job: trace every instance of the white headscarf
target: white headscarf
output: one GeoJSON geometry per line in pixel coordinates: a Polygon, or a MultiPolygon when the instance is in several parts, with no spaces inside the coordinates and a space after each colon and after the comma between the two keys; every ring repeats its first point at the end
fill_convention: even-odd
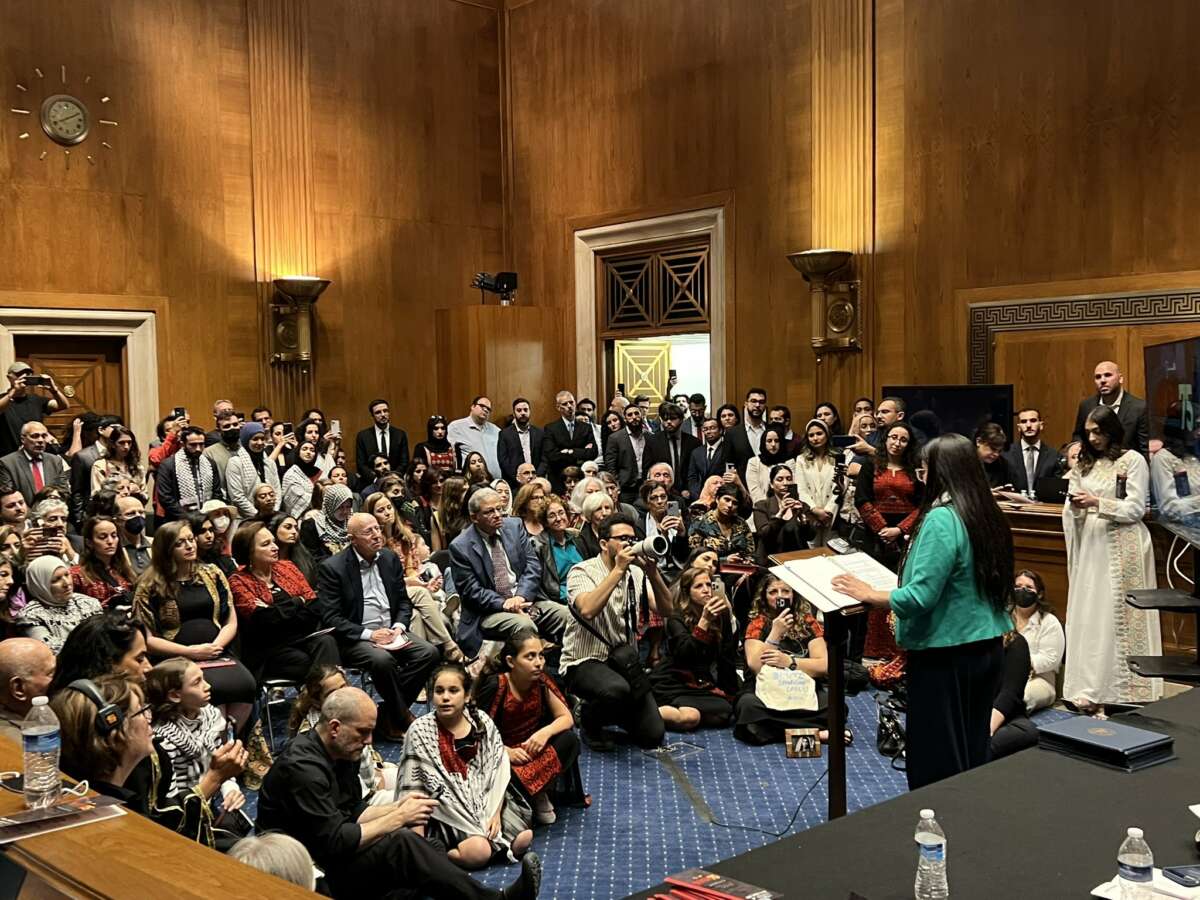
{"type": "Polygon", "coordinates": [[[51,585],[56,573],[60,568],[69,570],[67,563],[57,556],[50,555],[37,557],[26,567],[26,591],[30,598],[50,606],[64,606],[63,602],[54,597],[51,585]]]}

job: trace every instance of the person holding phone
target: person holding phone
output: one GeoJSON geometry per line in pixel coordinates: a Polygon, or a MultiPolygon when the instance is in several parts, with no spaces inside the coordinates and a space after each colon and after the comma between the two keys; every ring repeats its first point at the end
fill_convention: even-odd
{"type": "Polygon", "coordinates": [[[692,521],[688,533],[689,546],[693,549],[703,546],[715,550],[722,561],[726,560],[743,563],[752,562],[755,556],[755,537],[745,519],[737,514],[742,493],[735,484],[727,482],[717,489],[715,507],[692,521]]]}
{"type": "Polygon", "coordinates": [[[837,470],[836,453],[831,447],[831,430],[823,419],[815,418],[806,423],[804,446],[793,462],[793,472],[798,492],[798,498],[807,509],[807,516],[813,530],[810,546],[814,548],[823,547],[834,534],[839,508],[835,479],[837,470]]]}
{"type": "Polygon", "coordinates": [[[690,551],[685,520],[678,500],[672,500],[665,486],[659,482],[645,481],[639,491],[641,509],[645,510],[639,523],[641,531],[647,539],[661,534],[668,542],[668,554],[658,562],[668,582],[679,572],[690,551]]]}
{"type": "Polygon", "coordinates": [[[791,468],[783,464],[777,464],[770,469],[770,495],[754,505],[755,545],[759,565],[768,565],[770,557],[775,554],[807,549],[813,536],[813,530],[809,523],[805,504],[800,500],[791,468]]]}
{"type": "Polygon", "coordinates": [[[3,422],[0,426],[0,456],[15,452],[21,445],[20,435],[25,424],[31,422],[42,423],[49,414],[68,409],[71,403],[50,375],[35,376],[32,367],[28,362],[16,361],[8,367],[7,374],[9,389],[0,395],[0,411],[3,415],[3,422]],[[36,388],[46,389],[49,397],[31,391],[36,388]]]}

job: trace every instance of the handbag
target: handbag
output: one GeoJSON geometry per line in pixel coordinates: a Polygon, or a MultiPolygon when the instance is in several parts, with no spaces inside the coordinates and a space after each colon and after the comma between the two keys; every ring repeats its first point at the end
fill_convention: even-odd
{"type": "MultiPolygon", "coordinates": [[[[631,623],[629,614],[632,608],[633,592],[630,588],[627,592],[626,613],[626,623],[628,639],[626,643],[614,644],[603,637],[578,611],[573,603],[568,603],[568,607],[578,623],[609,649],[608,658],[604,661],[608,667],[626,681],[630,690],[630,701],[637,702],[651,692],[652,687],[648,677],[641,664],[640,656],[634,639],[635,631],[631,623]]],[[[642,583],[645,592],[645,576],[642,583]]],[[[632,588],[632,575],[629,583],[632,588]]]]}
{"type": "Polygon", "coordinates": [[[818,709],[818,700],[815,680],[803,671],[764,665],[757,674],[755,682],[755,695],[768,709],[781,712],[796,711],[814,711],[818,709]]]}
{"type": "Polygon", "coordinates": [[[876,743],[878,752],[890,759],[893,768],[902,769],[896,763],[905,758],[906,738],[904,727],[899,718],[899,704],[890,698],[879,704],[876,743]]]}

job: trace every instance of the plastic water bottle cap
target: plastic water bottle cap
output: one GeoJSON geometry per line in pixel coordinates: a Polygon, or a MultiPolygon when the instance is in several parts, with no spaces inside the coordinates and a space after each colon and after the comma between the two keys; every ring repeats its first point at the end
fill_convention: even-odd
{"type": "Polygon", "coordinates": [[[1136,827],[1131,827],[1127,829],[1127,836],[1130,837],[1139,839],[1143,838],[1143,829],[1136,827]]]}
{"type": "Polygon", "coordinates": [[[935,817],[934,810],[926,808],[920,811],[920,817],[923,819],[931,819],[935,817]]]}
{"type": "Polygon", "coordinates": [[[49,700],[48,696],[39,696],[32,699],[31,704],[33,707],[44,706],[48,704],[49,700]]]}

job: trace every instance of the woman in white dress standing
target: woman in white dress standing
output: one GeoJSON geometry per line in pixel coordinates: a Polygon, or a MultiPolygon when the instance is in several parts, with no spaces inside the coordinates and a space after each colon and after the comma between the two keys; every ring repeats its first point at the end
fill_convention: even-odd
{"type": "Polygon", "coordinates": [[[814,531],[814,536],[809,543],[812,548],[824,547],[829,539],[833,537],[838,511],[838,502],[834,492],[835,455],[838,451],[830,446],[830,429],[822,419],[815,418],[806,423],[804,447],[795,458],[792,467],[799,500],[809,508],[808,516],[814,531]]]}
{"type": "Polygon", "coordinates": [[[1162,694],[1162,680],[1144,678],[1130,671],[1125,660],[1130,655],[1159,655],[1162,651],[1158,612],[1137,610],[1124,601],[1129,591],[1157,586],[1151,535],[1143,522],[1149,481],[1149,466],[1140,453],[1123,448],[1123,427],[1113,410],[1101,406],[1088,415],[1078,465],[1070,472],[1068,494],[1063,513],[1069,576],[1066,634],[1066,665],[1063,696],[1085,713],[1104,715],[1104,704],[1139,704],[1157,700],[1162,694]]]}

